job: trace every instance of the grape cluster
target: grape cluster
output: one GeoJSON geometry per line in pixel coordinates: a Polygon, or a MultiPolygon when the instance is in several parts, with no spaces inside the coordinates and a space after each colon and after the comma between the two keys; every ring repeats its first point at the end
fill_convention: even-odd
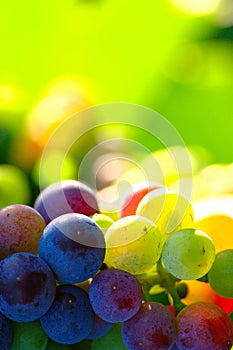
{"type": "MultiPolygon", "coordinates": [[[[118,213],[113,215],[117,220],[100,212],[97,193],[79,181],[67,180],[49,186],[40,193],[33,208],[23,204],[16,204],[0,209],[0,349],[5,350],[51,350],[56,349],[125,350],[191,350],[230,350],[233,345],[233,326],[232,322],[233,298],[233,249],[216,250],[215,237],[201,229],[201,223],[195,223],[192,205],[185,197],[177,191],[167,189],[159,184],[146,184],[135,187],[130,195],[126,195],[118,213]],[[209,300],[197,300],[186,302],[189,292],[189,283],[195,282],[209,288],[209,300]]],[[[224,235],[221,240],[228,240],[224,235]]]]}

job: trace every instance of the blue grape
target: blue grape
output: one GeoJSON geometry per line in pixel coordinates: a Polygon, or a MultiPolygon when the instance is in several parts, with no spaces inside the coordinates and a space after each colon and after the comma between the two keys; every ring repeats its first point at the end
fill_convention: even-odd
{"type": "Polygon", "coordinates": [[[92,307],[98,316],[108,322],[122,322],[132,317],[139,309],[141,305],[143,295],[142,294],[142,290],[140,284],[136,278],[128,272],[118,269],[111,268],[102,271],[95,276],[89,287],[89,295],[92,307]]]}
{"type": "Polygon", "coordinates": [[[65,214],[53,220],[44,230],[39,243],[39,254],[48,264],[52,268],[58,280],[67,283],[77,283],[82,282],[93,276],[99,269],[103,262],[105,254],[105,243],[103,233],[97,224],[90,218],[82,214],[71,213],[69,214],[65,214]]]}
{"type": "Polygon", "coordinates": [[[52,220],[57,217],[64,214],[73,212],[83,214],[89,216],[99,212],[98,204],[96,198],[95,193],[90,187],[86,185],[81,182],[74,180],[64,180],[53,184],[47,187],[40,193],[35,202],[34,207],[42,216],[47,224],[52,220]]]}
{"type": "Polygon", "coordinates": [[[56,284],[54,274],[46,263],[39,257],[33,254],[24,252],[26,253],[16,253],[7,257],[0,262],[0,310],[7,318],[20,322],[27,322],[32,321],[40,317],[47,312],[54,299],[55,295],[56,284]]]}
{"type": "Polygon", "coordinates": [[[125,344],[128,350],[163,350],[170,349],[174,345],[177,335],[176,325],[175,318],[171,312],[163,305],[156,302],[144,302],[141,307],[137,314],[127,321],[123,323],[122,330],[122,337],[125,344]]]}
{"type": "Polygon", "coordinates": [[[93,328],[94,320],[94,316],[87,293],[79,287],[72,285],[62,285],[57,287],[55,299],[52,305],[46,314],[42,316],[40,320],[43,329],[50,338],[55,341],[62,344],[74,344],[86,338],[93,328]]]}
{"type": "Polygon", "coordinates": [[[99,338],[106,334],[113,326],[115,324],[107,322],[99,317],[96,313],[94,316],[94,323],[93,328],[91,332],[88,336],[87,338],[90,339],[94,339],[99,338]]]}
{"type": "Polygon", "coordinates": [[[13,327],[11,321],[5,317],[5,316],[0,313],[0,349],[3,350],[10,350],[13,339],[13,327]]]}

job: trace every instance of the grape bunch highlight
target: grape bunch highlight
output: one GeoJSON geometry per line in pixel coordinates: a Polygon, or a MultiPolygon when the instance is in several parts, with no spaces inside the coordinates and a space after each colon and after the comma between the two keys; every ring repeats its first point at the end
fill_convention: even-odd
{"type": "Polygon", "coordinates": [[[1,208],[0,214],[0,350],[51,350],[55,349],[124,350],[231,350],[233,343],[233,250],[229,236],[223,235],[220,241],[224,241],[224,249],[219,249],[216,231],[207,228],[215,227],[216,217],[209,216],[207,223],[195,218],[195,210],[187,198],[175,190],[171,190],[159,184],[136,184],[130,196],[126,194],[121,208],[113,215],[101,212],[98,200],[98,194],[87,185],[75,180],[65,180],[47,187],[38,195],[33,208],[24,204],[14,204],[1,208]]]}

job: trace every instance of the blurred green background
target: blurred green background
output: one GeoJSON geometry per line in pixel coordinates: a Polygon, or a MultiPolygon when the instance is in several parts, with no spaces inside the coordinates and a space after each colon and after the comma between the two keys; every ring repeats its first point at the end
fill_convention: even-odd
{"type": "MultiPolygon", "coordinates": [[[[232,162],[233,102],[233,5],[231,0],[55,0],[0,0],[0,163],[10,163],[22,169],[29,177],[33,185],[32,175],[41,151],[45,143],[46,137],[39,135],[46,120],[59,120],[85,107],[108,102],[127,102],[139,104],[156,110],[173,124],[188,146],[199,145],[201,153],[206,149],[210,156],[207,162],[228,163],[232,162]],[[39,103],[49,95],[48,102],[39,103]],[[58,99],[53,99],[50,95],[58,95],[58,99]]],[[[87,143],[83,141],[81,154],[84,154],[88,147],[87,143]]],[[[97,142],[94,137],[89,137],[91,147],[97,142]]]]}

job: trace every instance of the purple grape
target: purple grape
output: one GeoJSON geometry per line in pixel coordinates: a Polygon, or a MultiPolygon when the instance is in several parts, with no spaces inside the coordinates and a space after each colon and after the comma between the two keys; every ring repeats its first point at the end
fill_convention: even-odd
{"type": "Polygon", "coordinates": [[[103,262],[105,254],[105,243],[103,233],[97,224],[90,218],[82,214],[70,213],[61,216],[53,220],[45,229],[41,237],[39,245],[39,254],[48,264],[54,272],[58,280],[59,280],[65,283],[77,283],[82,282],[93,276],[99,269],[103,262]]]}
{"type": "Polygon", "coordinates": [[[10,350],[12,344],[13,338],[13,327],[11,321],[6,318],[5,316],[0,313],[0,349],[3,350],[10,350]]]}
{"type": "Polygon", "coordinates": [[[73,285],[62,285],[57,287],[55,299],[52,305],[46,314],[42,316],[40,320],[43,329],[50,338],[55,341],[62,344],[74,344],[86,338],[93,328],[94,320],[94,315],[89,300],[88,295],[85,291],[78,287],[73,285]]]}
{"type": "Polygon", "coordinates": [[[47,187],[40,193],[35,202],[34,207],[43,217],[47,225],[51,220],[61,215],[74,212],[90,216],[94,214],[99,212],[98,205],[95,195],[94,191],[86,185],[81,182],[73,180],[65,180],[53,184],[47,187]]]}
{"type": "Polygon", "coordinates": [[[47,264],[39,257],[30,253],[25,253],[15,253],[4,259],[0,263],[0,311],[7,317],[12,320],[20,322],[29,322],[37,319],[47,312],[53,301],[55,295],[56,281],[53,273],[47,264]]]}
{"type": "Polygon", "coordinates": [[[144,302],[141,307],[137,314],[127,321],[123,323],[122,330],[122,337],[125,344],[128,350],[166,350],[171,349],[175,342],[177,335],[176,325],[175,318],[171,312],[163,305],[156,302],[144,302]]]}
{"type": "Polygon", "coordinates": [[[197,350],[230,350],[233,344],[233,325],[228,315],[218,306],[214,304],[205,302],[196,302],[188,306],[181,310],[177,317],[178,333],[178,337],[176,342],[180,350],[190,350],[188,349],[197,350]]]}
{"type": "Polygon", "coordinates": [[[114,323],[111,323],[107,322],[99,317],[97,314],[94,314],[94,324],[91,332],[88,336],[87,338],[90,339],[94,339],[102,337],[104,335],[113,327],[114,323]]]}
{"type": "Polygon", "coordinates": [[[141,305],[143,294],[142,296],[142,291],[139,281],[132,275],[125,271],[111,268],[102,271],[95,276],[89,287],[89,295],[92,307],[98,316],[108,322],[122,322],[132,317],[139,309],[141,305]]]}

